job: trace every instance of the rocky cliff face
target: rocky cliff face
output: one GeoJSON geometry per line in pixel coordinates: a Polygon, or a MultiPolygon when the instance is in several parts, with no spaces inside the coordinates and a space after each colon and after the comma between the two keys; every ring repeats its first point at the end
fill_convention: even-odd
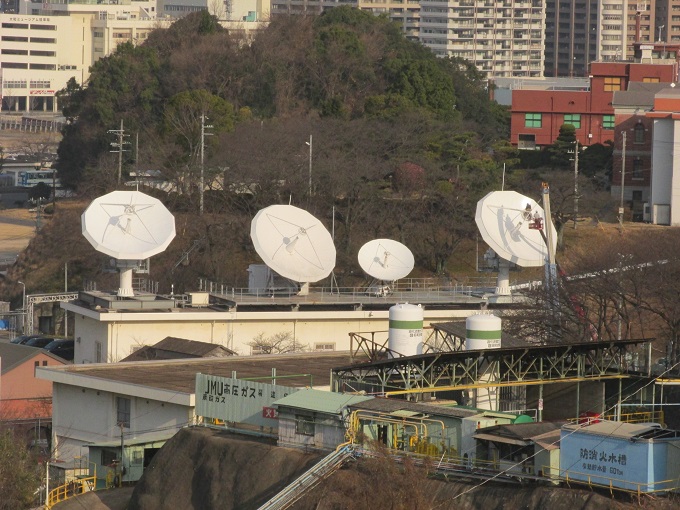
{"type": "MultiPolygon", "coordinates": [[[[160,450],[135,488],[127,510],[255,510],[320,459],[322,455],[294,449],[276,447],[273,441],[249,438],[197,427],[182,430],[160,450]]],[[[598,494],[592,491],[549,486],[519,485],[503,485],[493,482],[481,484],[481,480],[450,482],[428,478],[425,469],[411,465],[408,461],[396,462],[386,458],[355,460],[325,480],[292,507],[296,510],[414,510],[422,509],[491,510],[620,510],[638,508],[666,510],[678,508],[679,498],[658,497],[642,500],[641,504],[629,497],[614,499],[607,493],[598,494]]]]}

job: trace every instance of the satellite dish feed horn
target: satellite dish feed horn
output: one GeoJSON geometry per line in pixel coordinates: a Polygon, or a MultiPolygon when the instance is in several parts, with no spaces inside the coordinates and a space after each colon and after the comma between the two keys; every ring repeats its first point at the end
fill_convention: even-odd
{"type": "Polygon", "coordinates": [[[82,234],[96,250],[113,258],[120,273],[120,285],[117,296],[128,297],[135,295],[132,288],[132,271],[139,266],[141,261],[164,251],[176,235],[174,217],[158,199],[137,191],[115,191],[94,200],[81,215],[82,234]]]}

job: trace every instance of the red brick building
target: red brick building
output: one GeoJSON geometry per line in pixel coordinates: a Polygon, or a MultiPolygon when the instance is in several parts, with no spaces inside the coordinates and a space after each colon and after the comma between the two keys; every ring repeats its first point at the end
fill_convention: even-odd
{"type": "Polygon", "coordinates": [[[614,139],[616,122],[615,113],[612,104],[614,92],[627,90],[630,82],[659,83],[674,83],[677,79],[676,63],[652,64],[621,62],[591,62],[590,87],[581,91],[567,90],[513,90],[511,112],[511,143],[521,149],[537,149],[552,144],[556,139],[563,124],[571,124],[575,127],[577,140],[586,146],[614,139]]]}

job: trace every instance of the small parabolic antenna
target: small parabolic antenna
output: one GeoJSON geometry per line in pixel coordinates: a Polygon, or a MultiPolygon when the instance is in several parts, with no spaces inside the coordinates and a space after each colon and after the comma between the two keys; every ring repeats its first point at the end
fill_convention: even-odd
{"type": "Polygon", "coordinates": [[[475,221],[483,239],[504,263],[499,269],[497,294],[509,294],[509,261],[523,267],[543,266],[547,263],[549,254],[543,231],[546,227],[552,229],[553,253],[556,247],[557,235],[552,221],[547,225],[543,208],[532,199],[513,191],[495,191],[489,193],[477,203],[475,221]]]}
{"type": "Polygon", "coordinates": [[[81,216],[82,232],[84,236],[96,250],[114,258],[120,273],[120,286],[117,295],[127,297],[135,295],[132,289],[132,272],[144,260],[164,251],[176,235],[174,217],[158,199],[137,191],[115,191],[96,199],[90,204],[81,216]]]}
{"type": "Polygon", "coordinates": [[[268,267],[285,278],[303,284],[300,294],[308,293],[309,283],[318,281],[330,275],[335,266],[336,252],[331,235],[321,222],[307,211],[290,205],[273,205],[260,210],[251,221],[251,237],[256,251],[268,267]]]}
{"type": "Polygon", "coordinates": [[[391,282],[406,277],[412,270],[414,266],[414,257],[409,248],[399,242],[389,239],[375,239],[368,242],[362,246],[358,253],[358,261],[362,269],[370,276],[378,280],[387,281],[391,282]]]}

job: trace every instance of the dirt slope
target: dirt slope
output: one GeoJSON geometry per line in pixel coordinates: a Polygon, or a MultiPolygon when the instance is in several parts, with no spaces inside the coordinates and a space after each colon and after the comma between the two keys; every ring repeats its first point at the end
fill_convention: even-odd
{"type": "MultiPolygon", "coordinates": [[[[271,440],[258,440],[197,427],[180,431],[158,453],[133,491],[128,488],[85,494],[55,506],[54,510],[254,510],[320,459],[320,455],[293,449],[276,447],[271,440]]],[[[335,473],[293,506],[293,510],[519,510],[630,510],[642,508],[650,510],[669,510],[680,508],[680,497],[643,498],[640,503],[627,496],[614,499],[607,493],[599,493],[587,490],[528,485],[523,486],[489,483],[479,486],[480,481],[450,482],[428,479],[423,470],[410,465],[378,459],[361,458],[335,473]]]]}
{"type": "Polygon", "coordinates": [[[197,427],[180,431],[160,450],[134,490],[128,510],[208,510],[212,509],[229,510],[234,509],[241,510],[256,509],[321,458],[320,454],[307,454],[302,451],[276,447],[271,440],[244,439],[225,433],[197,427]]]}

